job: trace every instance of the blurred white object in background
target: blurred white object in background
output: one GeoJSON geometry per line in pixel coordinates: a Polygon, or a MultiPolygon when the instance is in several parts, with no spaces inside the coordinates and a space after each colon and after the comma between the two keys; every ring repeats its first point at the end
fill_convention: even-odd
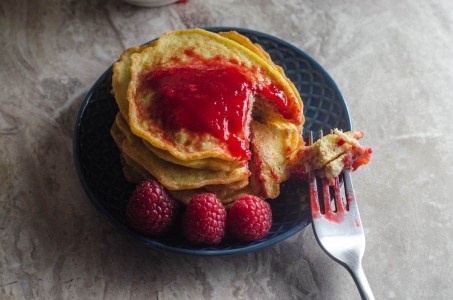
{"type": "Polygon", "coordinates": [[[155,7],[162,6],[178,2],[180,0],[122,0],[125,2],[133,5],[147,7],[155,7]]]}

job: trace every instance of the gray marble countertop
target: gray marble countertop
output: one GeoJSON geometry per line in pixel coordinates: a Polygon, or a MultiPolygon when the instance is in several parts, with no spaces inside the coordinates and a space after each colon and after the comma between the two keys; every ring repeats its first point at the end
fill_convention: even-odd
{"type": "Polygon", "coordinates": [[[327,69],[337,83],[348,104],[354,127],[366,131],[365,143],[374,149],[372,162],[353,176],[367,240],[367,244],[363,265],[377,299],[453,299],[453,226],[452,221],[453,145],[451,122],[453,111],[453,6],[452,0],[436,1],[411,0],[353,1],[239,1],[195,0],[158,8],[138,8],[119,1],[1,0],[0,6],[0,299],[358,299],[359,295],[347,271],[328,257],[317,245],[311,226],[278,245],[253,253],[230,257],[196,257],[170,254],[149,248],[120,232],[95,210],[84,193],[77,177],[72,158],[72,133],[76,115],[85,95],[98,76],[128,47],[143,43],[173,29],[219,25],[249,28],[275,35],[301,48],[327,69]]]}

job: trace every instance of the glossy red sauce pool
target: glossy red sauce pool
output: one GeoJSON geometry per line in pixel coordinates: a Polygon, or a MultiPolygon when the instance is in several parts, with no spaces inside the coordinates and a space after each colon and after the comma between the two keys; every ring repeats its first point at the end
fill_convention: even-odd
{"type": "Polygon", "coordinates": [[[139,88],[142,92],[154,94],[152,103],[145,113],[154,120],[160,122],[164,129],[175,132],[182,129],[186,129],[193,134],[209,134],[224,142],[231,155],[240,160],[249,160],[251,156],[249,145],[247,124],[251,108],[252,97],[258,94],[267,101],[271,102],[284,118],[299,120],[300,113],[289,107],[287,95],[277,85],[256,80],[261,71],[255,67],[245,67],[244,64],[234,59],[227,59],[220,55],[207,59],[196,53],[192,48],[184,50],[184,55],[189,58],[189,63],[182,61],[180,57],[173,58],[174,67],[161,67],[143,74],[143,79],[139,88]]]}
{"type": "Polygon", "coordinates": [[[158,69],[147,76],[144,82],[145,87],[157,92],[150,108],[150,113],[153,118],[161,121],[165,129],[176,131],[183,128],[197,134],[209,134],[225,142],[229,151],[232,155],[241,159],[249,159],[250,155],[248,139],[245,129],[247,118],[250,108],[251,84],[247,77],[236,68],[231,66],[205,67],[189,66],[174,67],[158,69]]]}

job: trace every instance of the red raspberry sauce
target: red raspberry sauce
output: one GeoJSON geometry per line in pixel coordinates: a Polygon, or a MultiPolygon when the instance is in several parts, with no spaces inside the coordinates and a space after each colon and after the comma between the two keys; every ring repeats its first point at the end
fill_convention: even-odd
{"type": "Polygon", "coordinates": [[[154,119],[161,120],[163,127],[171,131],[176,131],[183,128],[197,134],[209,134],[224,142],[227,146],[230,153],[235,157],[246,160],[250,159],[249,145],[246,131],[246,123],[250,108],[250,98],[252,94],[251,83],[235,66],[179,66],[177,67],[159,69],[149,74],[145,80],[145,87],[158,92],[149,111],[154,119]]]}

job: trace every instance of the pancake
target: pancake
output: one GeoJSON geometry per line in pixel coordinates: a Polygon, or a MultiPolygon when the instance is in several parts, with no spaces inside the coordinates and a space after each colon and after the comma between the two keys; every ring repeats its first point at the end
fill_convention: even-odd
{"type": "MultiPolygon", "coordinates": [[[[229,207],[236,200],[242,196],[252,193],[248,187],[235,191],[222,190],[222,193],[216,195],[220,200],[224,206],[229,207]]],[[[208,193],[211,192],[203,188],[199,189],[174,191],[169,191],[171,195],[182,203],[186,205],[190,202],[195,195],[201,193],[208,193]]]]}
{"type": "Polygon", "coordinates": [[[129,84],[131,77],[130,69],[131,63],[131,55],[135,53],[140,53],[146,46],[140,47],[133,47],[128,49],[122,54],[120,58],[113,66],[112,87],[114,96],[120,112],[126,121],[128,121],[129,107],[127,100],[127,92],[129,84]]]}
{"type": "MultiPolygon", "coordinates": [[[[225,206],[237,199],[241,196],[251,192],[247,179],[235,182],[227,184],[207,185],[202,188],[181,190],[169,190],[173,197],[184,204],[188,204],[195,194],[210,192],[217,194],[216,195],[225,206]]],[[[137,183],[145,179],[155,178],[137,162],[122,151],[121,158],[121,162],[123,166],[123,172],[127,180],[134,183],[137,183]]],[[[122,144],[126,137],[115,123],[112,127],[111,132],[117,145],[121,150],[122,144]]]]}
{"type": "Polygon", "coordinates": [[[114,139],[119,146],[125,156],[129,157],[140,165],[144,169],[156,179],[165,187],[170,190],[175,190],[194,189],[209,185],[227,184],[247,179],[250,174],[246,166],[228,172],[222,171],[216,171],[200,169],[193,169],[169,163],[160,159],[146,148],[142,141],[136,136],[132,134],[123,118],[118,114],[112,127],[111,133],[114,135],[114,139]]]}
{"type": "Polygon", "coordinates": [[[363,131],[355,130],[344,132],[335,128],[332,133],[325,136],[319,139],[311,146],[302,148],[294,161],[296,165],[292,168],[297,169],[301,169],[302,172],[307,174],[313,171],[319,176],[325,178],[333,178],[339,175],[344,169],[348,169],[354,171],[361,166],[367,164],[370,160],[372,151],[371,148],[360,145],[359,141],[364,135],[363,131]]]}
{"type": "MultiPolygon", "coordinates": [[[[216,75],[213,69],[223,72],[215,84],[222,84],[226,82],[230,71],[235,70],[234,78],[242,76],[241,80],[252,82],[249,84],[268,88],[259,92],[246,90],[238,111],[245,114],[237,135],[238,143],[243,144],[248,148],[248,124],[250,120],[249,114],[254,100],[260,99],[269,103],[267,114],[273,118],[292,123],[299,126],[303,123],[302,110],[302,103],[299,96],[293,89],[287,78],[283,77],[274,65],[251,50],[235,41],[217,34],[198,29],[169,32],[160,37],[153,47],[149,47],[140,52],[131,55],[131,79],[128,90],[127,98],[129,102],[129,121],[132,132],[154,146],[167,151],[173,156],[181,160],[195,160],[210,157],[216,157],[228,161],[243,160],[247,161],[251,158],[247,153],[247,149],[239,153],[230,150],[232,139],[224,141],[216,135],[209,131],[201,133],[184,127],[170,130],[166,123],[175,119],[165,113],[165,118],[161,117],[163,101],[157,100],[163,98],[163,89],[173,85],[158,85],[153,83],[166,80],[170,82],[180,79],[185,79],[183,70],[190,74],[194,73],[199,74],[208,69],[206,76],[216,75]],[[254,99],[257,92],[266,96],[254,99]],[[268,99],[277,96],[284,96],[284,99],[268,99]]],[[[202,109],[207,107],[200,107],[200,111],[189,112],[185,110],[177,111],[177,107],[172,106],[173,111],[163,111],[170,114],[174,111],[174,116],[186,112],[191,115],[201,115],[202,109]]],[[[167,96],[175,91],[169,90],[164,96],[167,96]]]]}
{"type": "Polygon", "coordinates": [[[244,163],[237,161],[232,162],[219,159],[220,158],[207,158],[195,160],[191,160],[187,161],[181,160],[171,155],[168,151],[157,148],[152,145],[148,142],[144,141],[145,146],[156,155],[160,158],[169,162],[180,165],[196,169],[205,169],[225,171],[230,171],[236,168],[244,166],[244,163]]]}
{"type": "MultiPolygon", "coordinates": [[[[202,188],[183,190],[169,190],[173,197],[184,204],[188,204],[193,197],[195,195],[199,193],[206,193],[208,192],[215,193],[222,203],[226,205],[237,199],[241,196],[251,192],[248,184],[248,180],[222,185],[208,185],[202,188]]],[[[151,174],[144,169],[136,162],[134,160],[123,153],[121,156],[121,161],[123,165],[123,171],[126,178],[129,182],[137,183],[145,179],[155,178],[151,174]]]]}

